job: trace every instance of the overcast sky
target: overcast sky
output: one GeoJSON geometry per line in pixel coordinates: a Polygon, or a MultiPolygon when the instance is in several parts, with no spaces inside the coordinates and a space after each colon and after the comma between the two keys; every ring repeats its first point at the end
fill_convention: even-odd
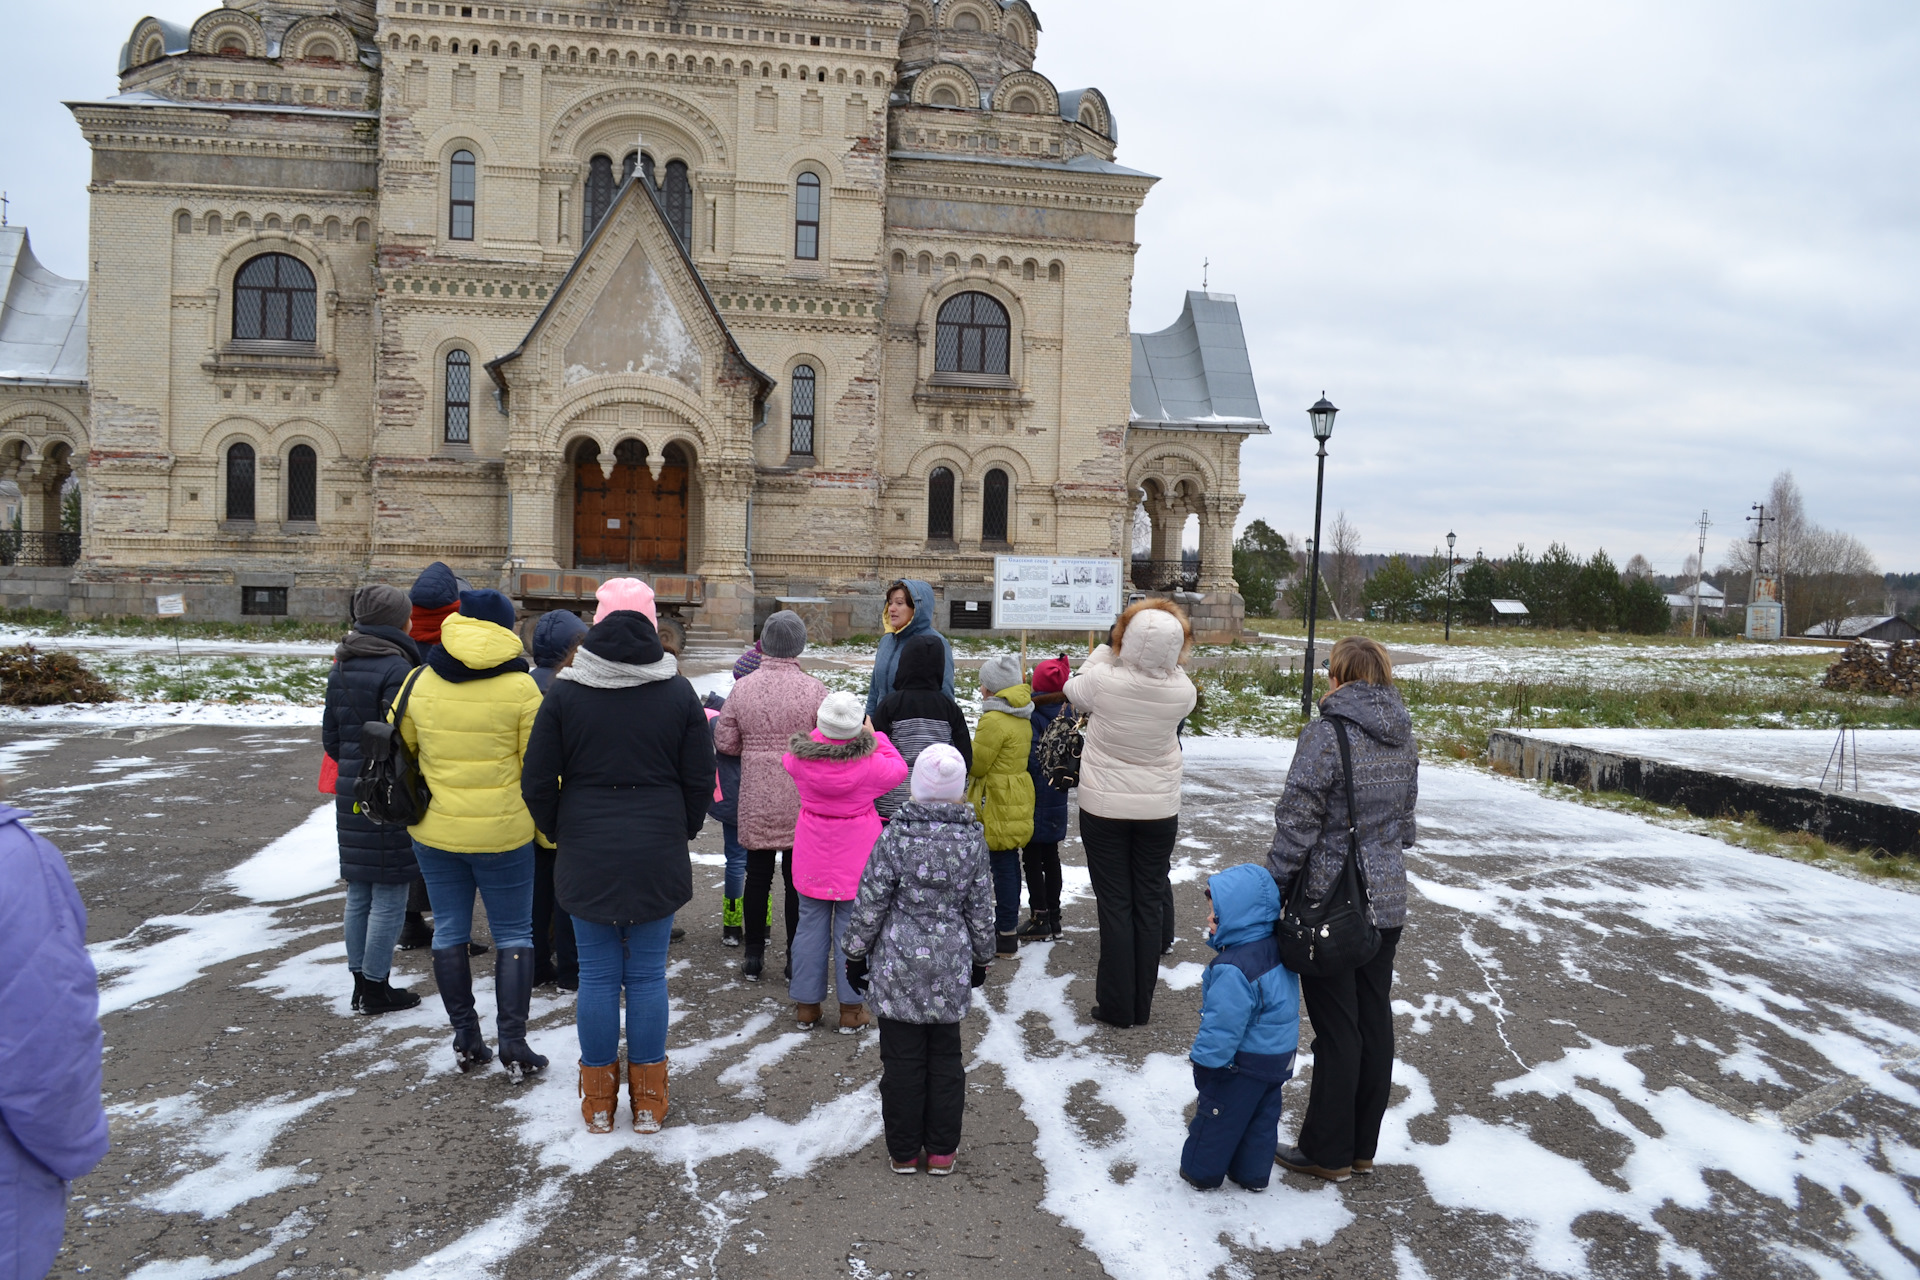
{"type": "MultiPolygon", "coordinates": [[[[1271,434],[1243,451],[1244,513],[1305,537],[1312,522],[1313,453],[1304,410],[1324,390],[1342,411],[1330,449],[1326,512],[1347,510],[1371,551],[1429,551],[1451,527],[1467,553],[1563,541],[1582,554],[1604,545],[1619,563],[1637,552],[1670,573],[1692,549],[1699,510],[1712,511],[1709,559],[1717,558],[1778,470],[1794,470],[1813,520],[1860,535],[1888,570],[1920,571],[1920,260],[1920,11],[1911,4],[1492,0],[1304,4],[1274,0],[1034,0],[1044,26],[1038,67],[1062,87],[1100,86],[1119,115],[1122,163],[1162,176],[1141,217],[1132,327],[1166,327],[1210,258],[1213,289],[1238,295],[1271,434]]],[[[90,1],[13,7],[14,59],[0,85],[0,180],[45,262],[67,275],[84,271],[88,151],[59,100],[111,93],[119,44],[143,12],[187,22],[203,6],[90,1]]]]}

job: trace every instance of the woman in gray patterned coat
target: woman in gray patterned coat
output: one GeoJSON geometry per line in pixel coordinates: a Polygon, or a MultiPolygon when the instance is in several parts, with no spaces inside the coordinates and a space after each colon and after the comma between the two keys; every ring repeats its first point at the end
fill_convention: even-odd
{"type": "Polygon", "coordinates": [[[970,1008],[971,989],[982,984],[995,952],[995,905],[985,831],[964,798],[968,768],[956,748],[937,742],[922,749],[911,774],[911,797],[887,826],[868,861],[843,942],[849,984],[868,997],[879,1016],[883,1121],[893,1172],[915,1174],[924,1149],[930,1176],[953,1171],[966,1096],[959,1024],[970,1008]]]}
{"type": "Polygon", "coordinates": [[[1300,979],[1315,1038],[1309,1102],[1296,1145],[1279,1149],[1276,1162],[1296,1172],[1340,1183],[1354,1173],[1371,1174],[1389,1094],[1394,1047],[1390,992],[1395,954],[1408,909],[1403,849],[1415,843],[1418,757],[1408,713],[1393,683],[1389,655],[1375,640],[1349,636],[1336,643],[1329,662],[1331,691],[1320,700],[1321,717],[1302,730],[1276,814],[1276,835],[1267,861],[1284,901],[1297,876],[1305,875],[1308,898],[1321,901],[1331,891],[1347,855],[1347,797],[1339,741],[1330,717],[1349,725],[1356,821],[1373,925],[1380,931],[1380,947],[1370,962],[1345,973],[1300,979]]]}

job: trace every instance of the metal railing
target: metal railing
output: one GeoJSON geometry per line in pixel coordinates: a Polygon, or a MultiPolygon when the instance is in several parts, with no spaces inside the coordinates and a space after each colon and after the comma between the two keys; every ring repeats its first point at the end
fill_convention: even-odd
{"type": "Polygon", "coordinates": [[[1134,588],[1145,591],[1197,591],[1201,568],[1199,561],[1162,561],[1135,559],[1131,562],[1131,577],[1134,588]]]}
{"type": "Polygon", "coordinates": [[[65,567],[77,563],[81,552],[81,535],[76,532],[55,532],[0,530],[0,566],[65,567]]]}

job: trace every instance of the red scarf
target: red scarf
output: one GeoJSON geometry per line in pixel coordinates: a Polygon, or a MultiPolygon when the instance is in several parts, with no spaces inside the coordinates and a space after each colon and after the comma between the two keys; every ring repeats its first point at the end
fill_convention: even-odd
{"type": "Polygon", "coordinates": [[[442,625],[445,619],[458,610],[458,600],[441,607],[431,609],[416,605],[412,606],[408,631],[410,638],[423,645],[436,644],[440,642],[442,625]]]}

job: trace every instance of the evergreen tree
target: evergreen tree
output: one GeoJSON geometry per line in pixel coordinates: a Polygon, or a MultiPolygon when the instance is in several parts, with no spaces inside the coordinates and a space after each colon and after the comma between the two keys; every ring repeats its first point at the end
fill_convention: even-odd
{"type": "Polygon", "coordinates": [[[1604,549],[1599,549],[1575,578],[1569,610],[1570,620],[1574,626],[1596,631],[1610,631],[1617,623],[1618,605],[1624,589],[1620,574],[1604,549]]]}
{"type": "Polygon", "coordinates": [[[1536,624],[1556,629],[1568,626],[1571,622],[1576,589],[1583,566],[1562,543],[1554,542],[1533,568],[1530,595],[1521,597],[1526,604],[1536,624]]]}
{"type": "Polygon", "coordinates": [[[1246,605],[1247,614],[1257,616],[1272,616],[1279,581],[1294,568],[1295,563],[1284,538],[1262,520],[1256,519],[1250,523],[1235,542],[1233,550],[1233,571],[1246,605]]]}
{"type": "Polygon", "coordinates": [[[1456,584],[1455,613],[1460,620],[1484,625],[1493,620],[1491,601],[1502,593],[1498,570],[1481,554],[1477,554],[1472,563],[1459,573],[1456,584]]]}
{"type": "Polygon", "coordinates": [[[1673,627],[1673,614],[1657,584],[1650,578],[1634,577],[1626,582],[1620,595],[1618,610],[1619,625],[1624,630],[1638,634],[1663,634],[1673,627]]]}
{"type": "Polygon", "coordinates": [[[1367,582],[1364,593],[1370,612],[1390,622],[1410,621],[1417,613],[1421,604],[1422,582],[1403,556],[1396,554],[1377,570],[1367,582]]]}

